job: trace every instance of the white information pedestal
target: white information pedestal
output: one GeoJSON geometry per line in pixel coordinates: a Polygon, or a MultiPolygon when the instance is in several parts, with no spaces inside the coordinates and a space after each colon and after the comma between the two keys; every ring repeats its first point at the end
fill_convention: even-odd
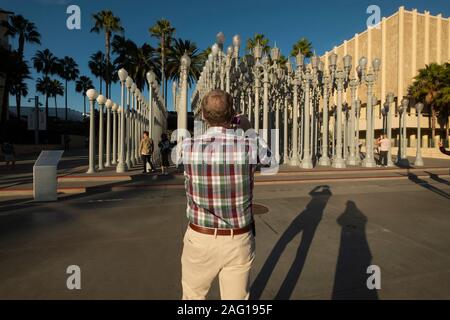
{"type": "Polygon", "coordinates": [[[64,151],[60,150],[53,150],[51,151],[42,151],[35,163],[33,170],[33,190],[34,200],[38,202],[57,201],[57,166],[64,151]]]}

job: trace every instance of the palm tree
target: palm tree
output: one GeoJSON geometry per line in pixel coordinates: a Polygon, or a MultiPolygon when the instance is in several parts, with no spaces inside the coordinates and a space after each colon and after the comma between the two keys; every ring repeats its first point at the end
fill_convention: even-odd
{"type": "Polygon", "coordinates": [[[21,97],[26,97],[28,94],[28,86],[25,80],[30,79],[30,73],[29,68],[25,61],[24,62],[21,58],[14,73],[8,78],[9,84],[9,94],[10,94],[16,97],[17,116],[20,122],[21,116],[21,97]]]}
{"type": "Polygon", "coordinates": [[[165,100],[165,104],[167,104],[167,85],[165,64],[166,58],[166,54],[167,54],[166,50],[170,45],[172,37],[176,30],[171,24],[169,20],[162,18],[155,23],[149,30],[150,36],[160,39],[160,45],[161,67],[161,73],[162,77],[161,82],[163,90],[163,95],[165,100]]]}
{"type": "Polygon", "coordinates": [[[39,78],[37,79],[36,84],[36,91],[46,96],[46,117],[48,120],[48,98],[50,95],[51,94],[50,87],[51,80],[49,76],[45,76],[41,78],[39,78]]]}
{"type": "Polygon", "coordinates": [[[203,63],[204,65],[207,60],[210,53],[212,53],[212,51],[211,47],[207,47],[207,48],[203,50],[200,54],[202,61],[202,65],[203,63]]]}
{"type": "Polygon", "coordinates": [[[102,94],[102,82],[104,78],[105,71],[105,58],[104,54],[100,51],[97,51],[97,52],[91,55],[89,60],[88,65],[92,74],[96,77],[99,78],[99,84],[100,94],[102,94]]]}
{"type": "MultiPolygon", "coordinates": [[[[43,74],[44,78],[48,78],[49,75],[53,75],[57,73],[60,67],[59,63],[59,59],[51,53],[49,49],[45,49],[44,51],[38,51],[32,59],[34,67],[37,71],[43,74]]],[[[48,89],[45,93],[46,97],[46,102],[45,106],[46,110],[46,117],[48,120],[48,89]]],[[[43,93],[45,92],[39,91],[43,93]]]]}
{"type": "Polygon", "coordinates": [[[291,53],[291,56],[295,57],[296,56],[297,56],[299,52],[303,54],[305,58],[309,58],[313,56],[313,48],[312,44],[309,40],[305,38],[302,38],[296,42],[293,46],[291,53]]]}
{"type": "Polygon", "coordinates": [[[92,81],[89,77],[85,76],[81,76],[76,82],[76,86],[75,88],[76,92],[81,93],[83,97],[84,109],[83,117],[85,117],[86,113],[86,91],[94,87],[92,81]]]}
{"type": "Polygon", "coordinates": [[[64,58],[60,60],[60,65],[61,67],[59,71],[59,75],[65,82],[64,86],[65,104],[65,119],[67,122],[68,118],[67,94],[68,81],[74,81],[78,78],[79,74],[78,64],[77,64],[73,58],[66,56],[64,58]]]}
{"type": "Polygon", "coordinates": [[[246,50],[250,53],[252,52],[253,48],[257,46],[258,42],[261,47],[262,45],[262,52],[266,54],[269,54],[270,50],[270,46],[268,45],[269,41],[270,40],[266,38],[264,34],[255,34],[255,36],[254,37],[247,40],[246,50]]]}
{"type": "Polygon", "coordinates": [[[113,52],[118,56],[114,61],[117,69],[124,68],[126,69],[135,82],[138,88],[143,89],[146,82],[146,74],[149,70],[153,70],[159,79],[161,79],[158,68],[159,66],[155,49],[148,44],[144,44],[140,47],[135,44],[132,40],[116,35],[113,40],[112,45],[113,52]]]}
{"type": "Polygon", "coordinates": [[[188,75],[188,82],[189,86],[198,79],[202,70],[204,62],[203,58],[204,54],[199,51],[195,43],[189,40],[175,39],[172,47],[168,53],[167,69],[167,73],[171,80],[179,81],[179,77],[181,64],[181,58],[184,54],[186,52],[190,58],[191,62],[188,75]]]}
{"type": "Polygon", "coordinates": [[[438,100],[442,89],[449,86],[446,77],[446,69],[445,65],[440,65],[436,63],[432,63],[419,70],[418,74],[411,85],[408,89],[408,93],[414,98],[419,101],[424,101],[425,104],[431,112],[432,140],[434,144],[435,129],[436,131],[437,112],[439,108],[438,100]]]}
{"type": "Polygon", "coordinates": [[[443,75],[443,81],[444,85],[441,89],[438,97],[436,100],[436,104],[439,109],[439,116],[445,125],[445,129],[446,133],[445,137],[448,139],[450,130],[449,126],[450,106],[450,63],[444,63],[443,68],[444,66],[443,75]]]}
{"type": "MultiPolygon", "coordinates": [[[[94,26],[90,31],[98,33],[103,30],[105,34],[105,44],[106,68],[110,67],[110,56],[111,38],[113,33],[122,32],[124,31],[119,17],[114,16],[111,10],[103,10],[93,15],[94,22],[94,26]]],[[[106,95],[109,99],[109,73],[110,72],[106,71],[107,79],[105,79],[106,87],[106,95]]]]}
{"type": "Polygon", "coordinates": [[[23,57],[24,49],[26,41],[29,43],[40,44],[40,38],[41,36],[36,27],[35,24],[26,19],[21,15],[12,15],[9,22],[7,21],[2,21],[1,25],[6,28],[6,35],[13,37],[18,36],[18,51],[19,55],[23,57]]]}
{"type": "MultiPolygon", "coordinates": [[[[54,79],[52,81],[51,79],[48,85],[49,85],[48,92],[49,90],[49,96],[54,98],[55,115],[56,119],[58,118],[57,105],[57,97],[60,96],[64,95],[64,87],[62,83],[58,80],[54,79]]],[[[67,119],[67,108],[66,110],[66,121],[67,119]]]]}

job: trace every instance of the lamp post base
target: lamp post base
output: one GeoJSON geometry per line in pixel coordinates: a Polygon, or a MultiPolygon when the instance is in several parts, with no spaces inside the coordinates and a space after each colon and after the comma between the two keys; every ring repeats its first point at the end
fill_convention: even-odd
{"type": "Polygon", "coordinates": [[[414,162],[414,166],[424,166],[424,164],[423,160],[421,156],[416,156],[416,158],[414,162]]]}
{"type": "Polygon", "coordinates": [[[358,160],[357,157],[353,155],[351,155],[347,160],[347,165],[356,166],[360,164],[359,158],[358,160]]]}
{"type": "Polygon", "coordinates": [[[301,168],[304,169],[311,169],[313,168],[313,164],[311,159],[309,157],[304,159],[303,160],[300,165],[301,168]]]}
{"type": "Polygon", "coordinates": [[[324,155],[326,156],[322,156],[319,161],[318,165],[321,166],[329,166],[331,165],[331,161],[328,156],[324,155]]]}
{"type": "Polygon", "coordinates": [[[127,171],[128,166],[124,163],[119,163],[116,168],[116,172],[119,173],[123,173],[127,171]]]}
{"type": "Polygon", "coordinates": [[[362,163],[362,166],[367,168],[371,168],[376,167],[376,163],[374,159],[372,158],[365,158],[362,163]]]}
{"type": "Polygon", "coordinates": [[[89,168],[87,172],[85,173],[90,174],[94,174],[96,172],[95,168],[89,168]]]}
{"type": "Polygon", "coordinates": [[[300,161],[298,157],[298,155],[293,156],[290,160],[290,165],[293,166],[298,166],[300,165],[300,161]]]}
{"type": "Polygon", "coordinates": [[[343,158],[336,158],[334,159],[333,159],[332,163],[332,167],[335,168],[346,168],[346,166],[345,162],[343,158]]]}

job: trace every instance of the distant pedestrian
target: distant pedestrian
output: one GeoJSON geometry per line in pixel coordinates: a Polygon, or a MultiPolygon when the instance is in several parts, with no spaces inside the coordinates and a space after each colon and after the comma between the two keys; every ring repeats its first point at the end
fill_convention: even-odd
{"type": "Polygon", "coordinates": [[[163,133],[161,136],[161,140],[158,145],[160,149],[161,159],[161,170],[163,175],[168,175],[168,171],[167,171],[170,165],[169,160],[169,156],[171,152],[171,144],[168,138],[167,134],[163,133]]]}
{"type": "Polygon", "coordinates": [[[11,162],[11,169],[14,169],[15,167],[15,152],[13,144],[9,142],[4,142],[2,145],[1,149],[4,159],[5,163],[6,161],[6,166],[9,166],[11,162]]]}
{"type": "Polygon", "coordinates": [[[385,135],[381,135],[378,141],[380,153],[380,165],[386,167],[388,163],[388,154],[390,150],[391,146],[390,138],[389,140],[385,135]]]}
{"type": "Polygon", "coordinates": [[[66,134],[64,134],[64,149],[65,151],[69,151],[70,145],[71,140],[70,135],[66,134]]]}
{"type": "Polygon", "coordinates": [[[143,137],[140,142],[140,146],[139,150],[142,157],[143,163],[143,173],[147,173],[147,163],[149,164],[152,172],[156,171],[152,162],[152,157],[154,149],[154,145],[153,140],[149,137],[149,133],[148,131],[144,131],[143,133],[143,137]]]}
{"type": "Polygon", "coordinates": [[[440,141],[439,144],[439,148],[442,153],[446,155],[450,155],[450,151],[446,150],[444,146],[442,141],[440,141]]]}

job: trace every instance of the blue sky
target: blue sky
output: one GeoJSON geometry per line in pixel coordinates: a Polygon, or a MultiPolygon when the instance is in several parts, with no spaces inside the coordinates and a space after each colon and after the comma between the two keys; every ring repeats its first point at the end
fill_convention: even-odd
{"type": "MultiPolygon", "coordinates": [[[[234,34],[240,34],[244,44],[246,39],[257,33],[264,33],[274,45],[274,41],[284,54],[289,54],[293,43],[302,37],[308,38],[312,43],[317,54],[321,54],[351,37],[356,33],[364,30],[368,16],[366,10],[369,5],[375,4],[381,7],[381,16],[388,16],[395,12],[402,4],[407,9],[417,8],[421,12],[428,10],[433,14],[442,13],[444,17],[450,16],[450,1],[438,0],[391,1],[359,0],[328,1],[322,0],[309,1],[291,0],[280,1],[266,0],[227,0],[223,1],[201,0],[142,1],[138,0],[119,1],[93,0],[70,1],[66,0],[0,0],[0,8],[21,14],[36,24],[42,36],[42,46],[26,45],[26,59],[30,62],[36,50],[49,48],[57,57],[72,56],[80,66],[81,74],[91,76],[95,86],[99,84],[90,73],[87,65],[90,55],[98,50],[104,50],[104,34],[89,33],[93,23],[91,14],[104,9],[110,9],[121,18],[125,31],[125,36],[140,44],[148,41],[155,47],[157,40],[149,36],[148,29],[161,17],[169,19],[176,28],[176,37],[193,40],[201,49],[213,45],[217,31],[223,31],[227,37],[225,47],[229,45],[234,34]],[[66,8],[73,3],[81,7],[81,30],[67,30],[66,25],[66,8]]],[[[68,92],[69,107],[82,111],[82,96],[74,91],[74,83],[70,83],[68,92]]],[[[119,88],[113,86],[112,100],[119,100],[119,88]]],[[[35,92],[34,80],[30,80],[29,85],[30,96],[34,96],[35,92]]],[[[64,100],[61,96],[58,101],[58,106],[64,106],[64,100]]],[[[17,43],[13,38],[12,44],[15,48],[17,43]]],[[[37,79],[37,75],[33,69],[33,78],[37,79]]],[[[169,109],[171,109],[171,97],[169,96],[169,109]]],[[[15,102],[11,98],[11,105],[15,106],[15,102]]],[[[52,98],[49,106],[53,106],[52,98]]]]}

